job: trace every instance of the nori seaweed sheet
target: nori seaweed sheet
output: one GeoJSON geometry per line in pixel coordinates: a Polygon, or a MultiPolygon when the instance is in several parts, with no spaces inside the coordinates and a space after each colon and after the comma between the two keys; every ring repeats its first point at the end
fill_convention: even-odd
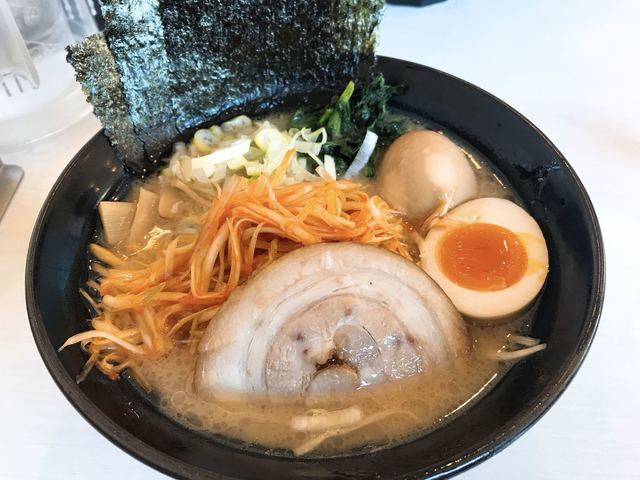
{"type": "Polygon", "coordinates": [[[70,61],[109,137],[126,164],[136,173],[143,174],[156,168],[159,159],[177,135],[246,103],[297,93],[341,88],[349,79],[364,80],[370,73],[374,60],[376,31],[384,4],[382,0],[104,0],[105,31],[99,43],[94,39],[70,49],[70,61]]]}
{"type": "Polygon", "coordinates": [[[104,33],[117,65],[128,104],[131,121],[136,132],[145,146],[146,155],[153,167],[158,163],[163,153],[177,134],[174,124],[175,119],[171,96],[169,65],[164,45],[163,32],[158,9],[158,2],[153,0],[112,0],[103,4],[102,11],[105,21],[104,33]]]}
{"type": "Polygon", "coordinates": [[[182,130],[201,123],[237,104],[286,92],[305,91],[319,87],[332,88],[362,76],[359,66],[372,63],[375,43],[373,36],[379,17],[370,15],[381,8],[381,2],[376,0],[329,1],[325,0],[290,1],[220,0],[209,1],[206,9],[198,8],[202,0],[168,0],[161,3],[161,12],[167,50],[173,66],[174,107],[178,113],[177,126],[182,130]]]}
{"type": "MultiPolygon", "coordinates": [[[[67,60],[72,64],[76,71],[76,78],[81,85],[88,100],[93,106],[95,115],[100,119],[105,129],[105,133],[121,158],[129,158],[138,159],[143,158],[144,154],[143,144],[136,134],[129,116],[129,108],[125,98],[119,73],[116,68],[114,57],[108,47],[103,34],[99,33],[86,38],[82,43],[69,46],[67,60]]],[[[136,173],[143,172],[134,167],[136,173]]]]}

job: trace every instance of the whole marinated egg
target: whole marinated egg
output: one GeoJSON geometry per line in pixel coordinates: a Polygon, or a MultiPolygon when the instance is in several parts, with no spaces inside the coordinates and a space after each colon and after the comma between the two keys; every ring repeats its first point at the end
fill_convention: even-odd
{"type": "Polygon", "coordinates": [[[474,319],[493,322],[509,318],[525,309],[535,298],[544,284],[548,270],[548,252],[544,237],[536,221],[523,209],[509,200],[498,198],[481,198],[466,202],[450,211],[445,218],[434,225],[427,235],[421,249],[423,268],[440,286],[463,315],[474,319]]]}
{"type": "Polygon", "coordinates": [[[454,143],[441,133],[422,129],[408,132],[394,141],[385,154],[377,175],[377,185],[380,195],[391,205],[406,215],[409,220],[422,223],[432,212],[446,204],[453,206],[477,196],[478,186],[475,173],[465,153],[454,143]]]}

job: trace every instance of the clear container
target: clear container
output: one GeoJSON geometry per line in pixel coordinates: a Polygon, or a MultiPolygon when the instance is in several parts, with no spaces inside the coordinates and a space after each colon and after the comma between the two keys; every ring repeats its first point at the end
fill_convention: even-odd
{"type": "Polygon", "coordinates": [[[73,69],[66,62],[65,46],[79,41],[97,31],[91,0],[0,0],[0,14],[10,11],[18,31],[0,32],[0,36],[9,34],[22,37],[0,42],[0,52],[5,57],[3,50],[22,42],[26,47],[36,73],[35,78],[25,82],[23,77],[19,77],[16,85],[15,75],[0,66],[0,75],[7,86],[1,84],[0,93],[0,151],[11,151],[67,128],[91,112],[92,108],[88,103],[75,80],[73,69]]]}

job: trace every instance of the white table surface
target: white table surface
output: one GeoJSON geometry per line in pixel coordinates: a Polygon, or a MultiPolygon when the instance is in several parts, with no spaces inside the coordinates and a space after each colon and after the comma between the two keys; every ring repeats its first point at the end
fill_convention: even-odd
{"type": "MultiPolygon", "coordinates": [[[[550,412],[519,440],[498,455],[459,477],[466,479],[492,479],[516,476],[527,479],[617,479],[640,478],[640,374],[640,289],[637,278],[640,271],[640,214],[636,201],[640,180],[640,3],[636,0],[453,0],[424,9],[389,7],[381,27],[380,53],[432,66],[466,79],[503,99],[539,126],[567,157],[590,192],[604,232],[607,260],[607,296],[599,330],[590,352],[575,380],[550,412]]],[[[0,479],[159,479],[163,476],[114,447],[78,415],[54,385],[37,352],[28,325],[24,301],[24,268],[28,242],[38,211],[54,181],[75,152],[100,126],[94,118],[88,118],[64,133],[22,152],[3,155],[5,163],[17,163],[25,169],[26,177],[0,225],[0,301],[3,345],[0,349],[0,479]]]]}

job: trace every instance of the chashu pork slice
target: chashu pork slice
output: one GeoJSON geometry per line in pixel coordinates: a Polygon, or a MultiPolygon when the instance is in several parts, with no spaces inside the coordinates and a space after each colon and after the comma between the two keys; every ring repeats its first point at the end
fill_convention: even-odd
{"type": "Polygon", "coordinates": [[[195,388],[202,396],[214,396],[227,393],[254,393],[271,395],[304,395],[310,392],[348,390],[429,371],[438,365],[465,354],[469,348],[468,332],[461,316],[439,286],[417,266],[400,256],[378,247],[352,243],[332,243],[303,247],[278,259],[233,292],[212,320],[200,344],[195,376],[195,388]]]}

